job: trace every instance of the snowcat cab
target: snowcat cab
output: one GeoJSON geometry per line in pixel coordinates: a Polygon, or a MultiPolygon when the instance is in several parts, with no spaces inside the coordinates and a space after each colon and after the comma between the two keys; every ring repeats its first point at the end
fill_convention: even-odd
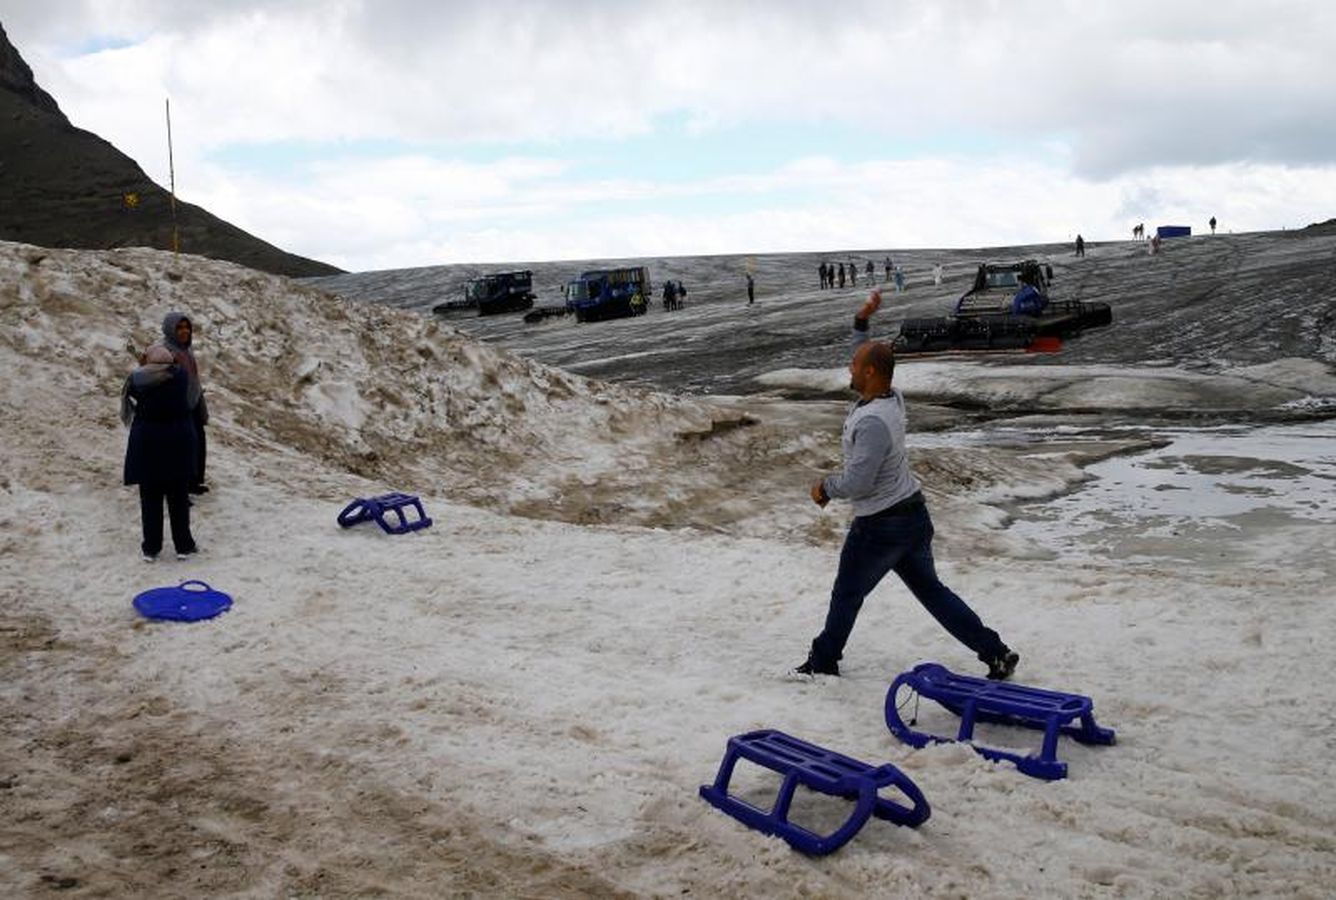
{"type": "Polygon", "coordinates": [[[644,267],[630,267],[618,269],[587,271],[566,285],[566,307],[575,314],[578,322],[588,322],[641,315],[647,311],[647,300],[652,290],[648,269],[644,267]]]}
{"type": "Polygon", "coordinates": [[[1052,266],[1042,266],[1034,260],[1028,260],[1020,263],[1006,264],[981,264],[978,268],[972,287],[956,302],[955,315],[974,315],[993,312],[1007,312],[1026,315],[1038,315],[1048,303],[1049,285],[1052,279],[1052,266]]]}
{"type": "Polygon", "coordinates": [[[980,264],[972,287],[956,302],[953,315],[905,320],[894,343],[896,351],[907,355],[965,351],[1007,350],[1057,350],[1062,339],[1076,336],[1086,329],[1109,325],[1113,321],[1109,304],[1051,300],[1048,288],[1053,278],[1052,268],[1032,260],[1006,264],[980,264]]]}

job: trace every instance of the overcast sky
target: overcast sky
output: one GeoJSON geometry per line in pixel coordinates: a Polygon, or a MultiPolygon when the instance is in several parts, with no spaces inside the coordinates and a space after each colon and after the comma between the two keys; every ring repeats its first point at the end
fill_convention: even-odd
{"type": "Polygon", "coordinates": [[[1325,2],[1140,1],[726,2],[299,0],[188,2],[177,0],[0,0],[0,25],[74,124],[109,139],[163,186],[169,182],[163,100],[171,98],[177,194],[286,249],[357,271],[444,263],[776,251],[975,246],[1129,238],[1133,224],[1188,224],[1200,232],[1213,214],[1224,231],[1293,228],[1336,216],[1336,4],[1325,2]]]}

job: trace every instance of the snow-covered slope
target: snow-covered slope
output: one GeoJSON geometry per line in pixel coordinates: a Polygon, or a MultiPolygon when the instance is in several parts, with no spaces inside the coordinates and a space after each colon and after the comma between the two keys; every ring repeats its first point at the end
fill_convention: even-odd
{"type": "MultiPolygon", "coordinates": [[[[638,464],[654,443],[712,427],[711,412],[696,404],[590,381],[502,353],[419,315],[346,303],[291,281],[220,262],[144,250],[77,252],[0,244],[0,303],[5,304],[0,344],[8,370],[26,374],[10,381],[8,402],[16,407],[32,406],[30,390],[64,397],[52,403],[67,416],[34,423],[52,432],[13,436],[40,446],[77,423],[98,424],[67,450],[103,477],[116,468],[115,398],[136,352],[160,336],[160,321],[169,310],[186,311],[196,324],[196,347],[214,420],[211,439],[240,451],[283,451],[369,477],[451,492],[468,499],[496,503],[542,495],[554,471],[589,475],[638,464]]],[[[295,483],[315,473],[310,465],[293,465],[283,480],[295,483]]]]}
{"type": "MultiPolygon", "coordinates": [[[[843,518],[806,501],[806,481],[835,456],[840,404],[689,401],[587,381],[484,347],[411,313],[354,305],[230,265],[143,251],[74,253],[0,244],[0,894],[119,896],[1045,896],[1325,896],[1336,873],[1335,723],[1326,706],[1335,565],[1328,526],[1269,512],[1250,521],[1248,560],[1204,552],[1185,562],[1072,553],[1056,560],[1042,521],[1019,543],[981,501],[1054,493],[1082,476],[1072,460],[1124,450],[1130,441],[1069,450],[960,446],[921,434],[911,448],[940,532],[940,571],[1023,656],[1019,680],[1091,694],[1101,723],[1118,729],[1117,747],[1062,746],[1072,777],[1042,784],[955,746],[913,752],[888,736],[881,707],[890,677],[926,657],[967,672],[979,668],[891,579],[870,596],[844,660],[845,678],[801,685],[781,679],[822,624],[843,518]],[[722,816],[697,798],[732,733],[773,726],[870,761],[900,765],[928,795],[934,816],[917,832],[874,821],[840,854],[815,862],[722,816]],[[173,307],[193,314],[211,403],[210,492],[192,508],[202,558],[145,565],[138,559],[138,502],[119,482],[124,439],[115,397],[133,358],[173,307]],[[129,605],[139,590],[201,578],[235,599],[225,616],[193,626],[144,622],[129,605]],[[436,525],[402,538],[334,523],[349,498],[394,487],[420,493],[436,525]]],[[[832,825],[839,806],[801,797],[799,813],[809,824],[832,825]]],[[[752,771],[737,786],[760,802],[768,785],[752,771]]],[[[1267,482],[1237,459],[1251,497],[1267,482]]],[[[987,734],[1014,747],[1030,736],[987,734]]]]}

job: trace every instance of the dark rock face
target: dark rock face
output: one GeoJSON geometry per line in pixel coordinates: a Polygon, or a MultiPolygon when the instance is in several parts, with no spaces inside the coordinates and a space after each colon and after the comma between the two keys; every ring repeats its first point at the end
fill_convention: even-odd
{"type": "Polygon", "coordinates": [[[38,109],[58,117],[63,121],[67,121],[53,98],[37,85],[30,68],[8,40],[2,26],[0,26],[0,89],[12,92],[26,99],[38,109]]]}
{"type": "MultiPolygon", "coordinates": [[[[54,99],[36,84],[31,70],[0,27],[0,239],[44,246],[89,249],[137,246],[173,250],[171,194],[149,179],[134,161],[94,134],[72,126],[54,99]]],[[[179,198],[174,206],[180,252],[232,261],[258,270],[296,277],[337,274],[341,269],[283,251],[179,198]]]]}

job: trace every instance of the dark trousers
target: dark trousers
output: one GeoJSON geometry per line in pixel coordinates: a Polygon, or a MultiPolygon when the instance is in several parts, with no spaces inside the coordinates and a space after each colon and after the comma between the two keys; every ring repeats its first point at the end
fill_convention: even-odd
{"type": "Polygon", "coordinates": [[[919,502],[900,514],[877,517],[858,517],[853,520],[844,544],[824,629],[812,643],[810,658],[820,668],[839,661],[865,598],[889,571],[894,571],[928,612],[951,634],[985,661],[1002,656],[1008,650],[997,633],[983,625],[976,613],[957,595],[942,583],[936,573],[931,548],[934,531],[926,505],[919,502]]]}
{"type": "Polygon", "coordinates": [[[143,537],[141,549],[145,555],[155,556],[161,551],[163,543],[163,501],[166,500],[174,549],[178,552],[191,552],[196,546],[191,534],[189,518],[190,503],[186,485],[139,484],[143,537]]]}
{"type": "Polygon", "coordinates": [[[205,428],[198,405],[192,413],[192,421],[194,426],[196,438],[196,452],[195,479],[190,487],[195,487],[203,484],[205,480],[205,471],[207,455],[207,448],[205,428]]]}

